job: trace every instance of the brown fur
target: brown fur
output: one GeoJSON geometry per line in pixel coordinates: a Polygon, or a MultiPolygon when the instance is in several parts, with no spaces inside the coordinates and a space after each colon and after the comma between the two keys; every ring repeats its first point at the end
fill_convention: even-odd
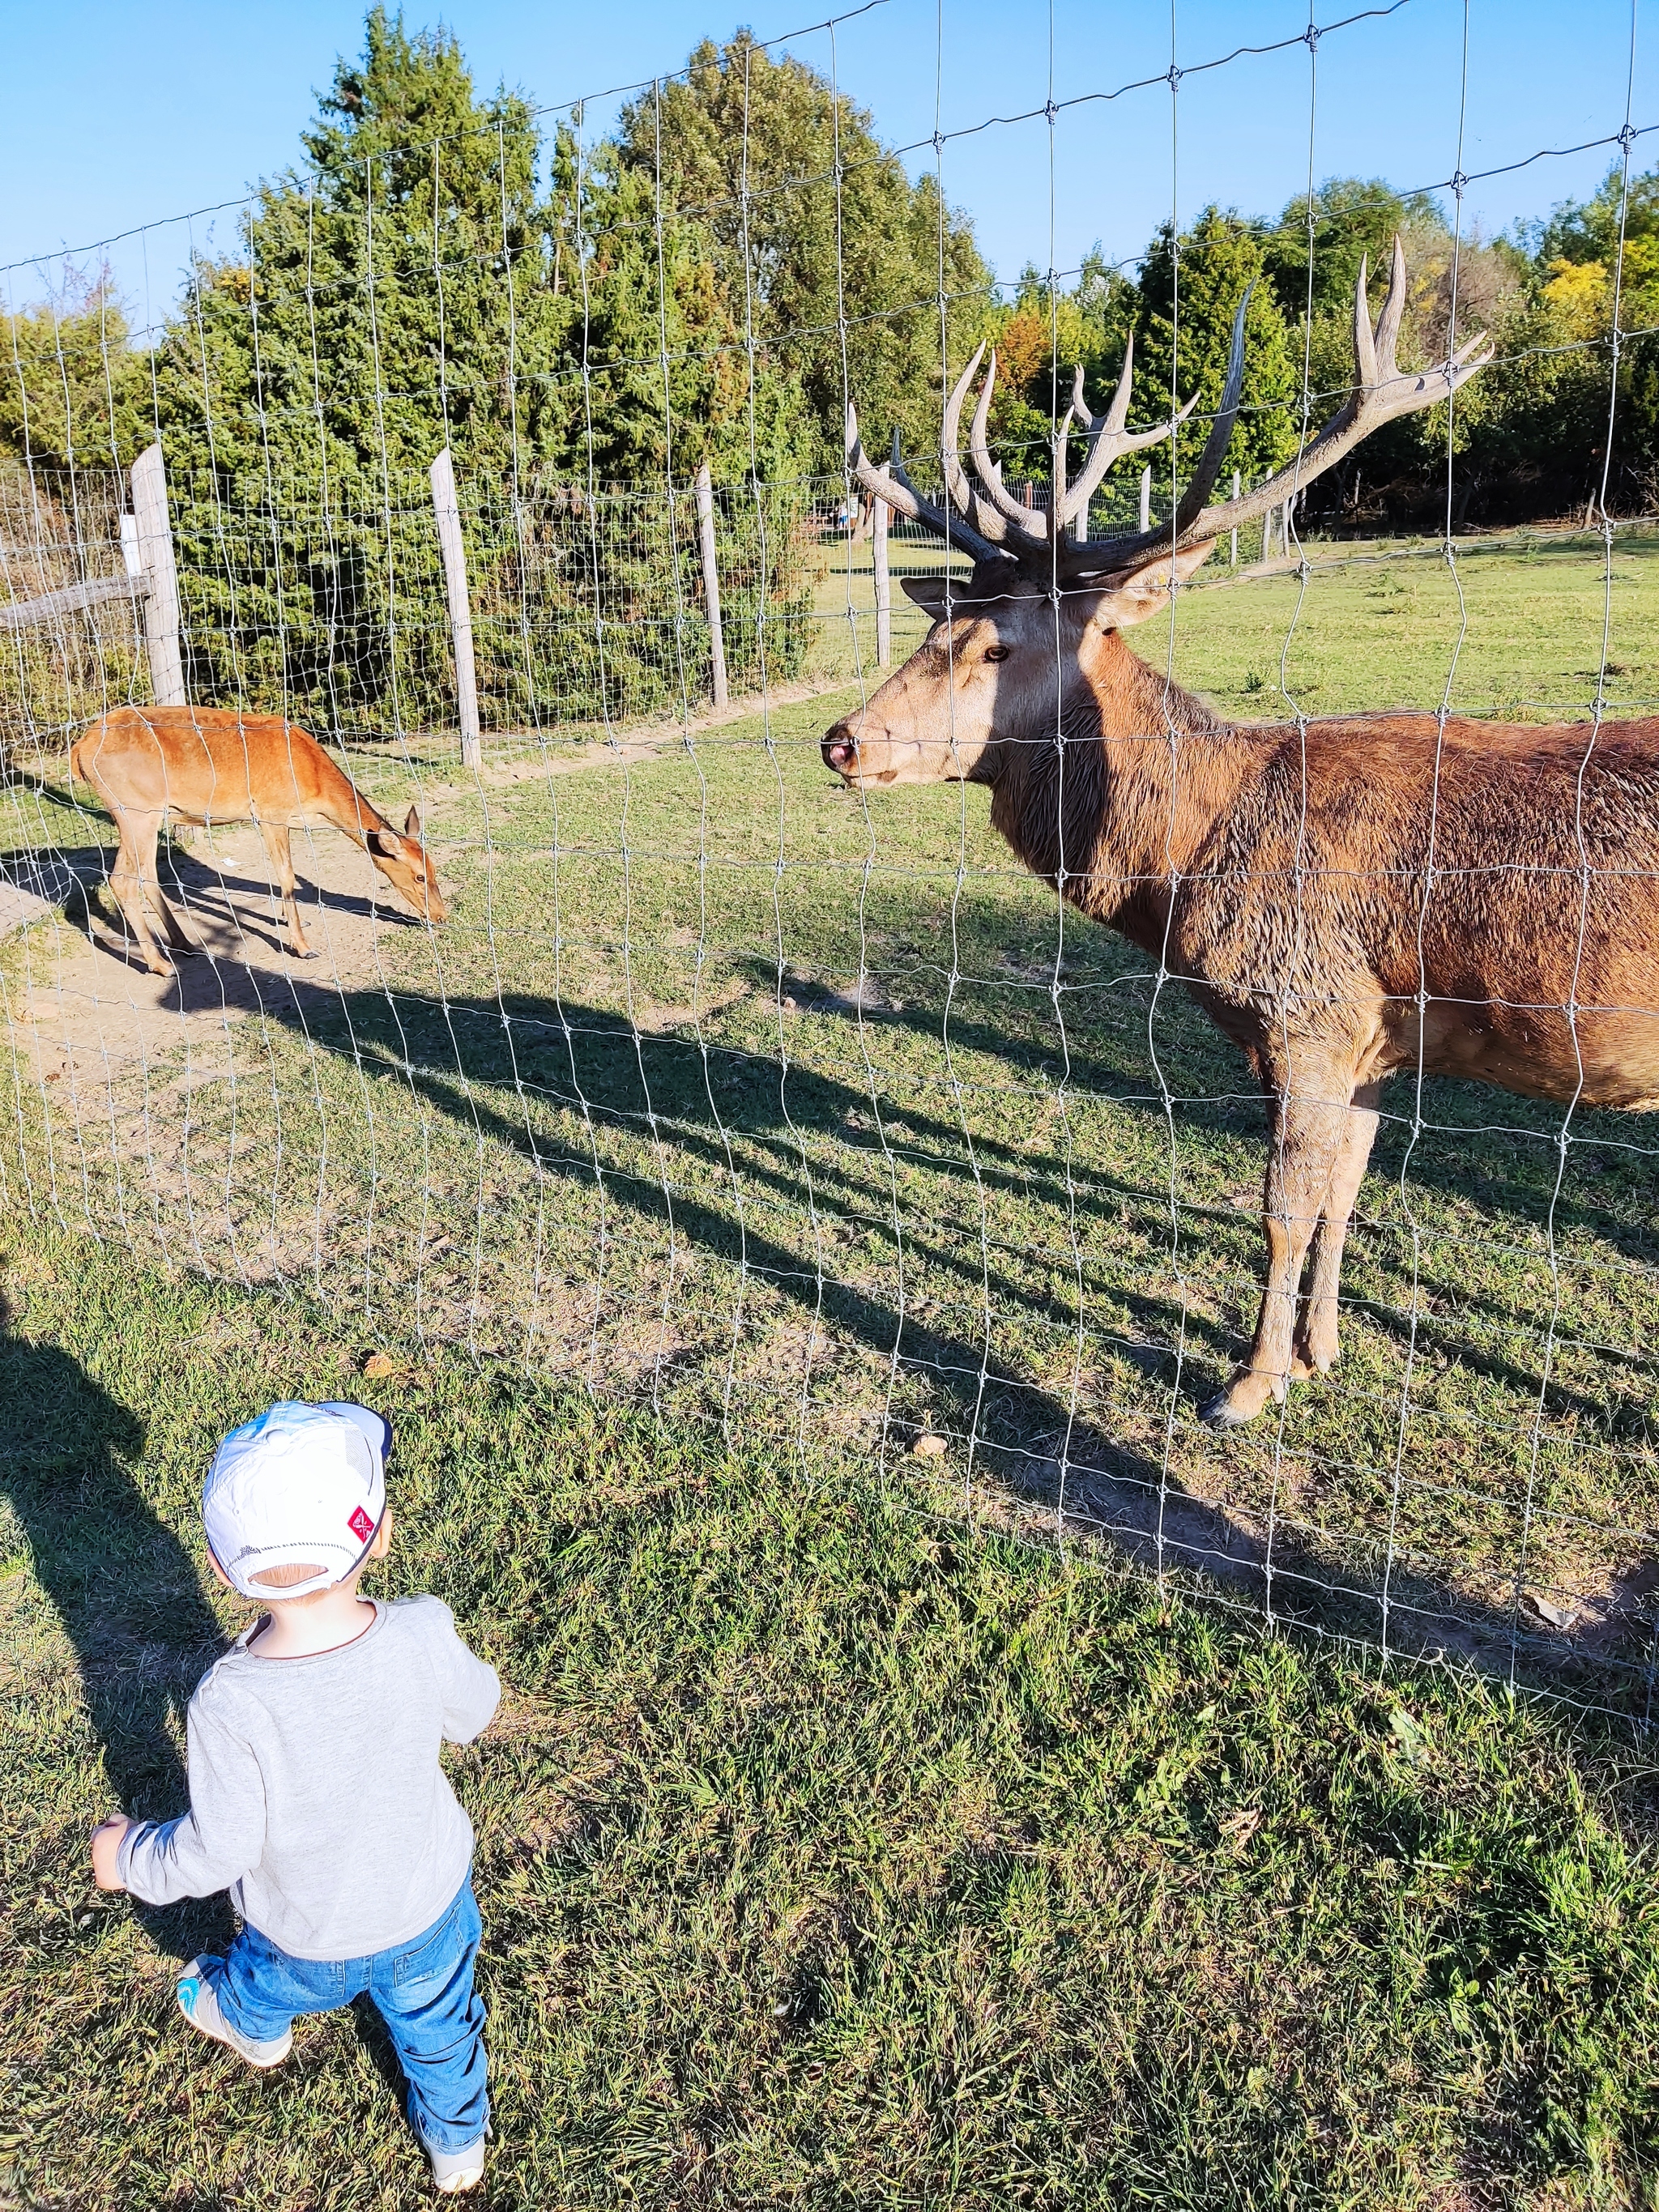
{"type": "Polygon", "coordinates": [[[1335,1360],[1341,1246],[1376,1128],[1380,1082],[1397,1070],[1463,1076],[1560,1103],[1636,1109],[1659,1102],[1659,720],[1527,727],[1412,714],[1363,715],[1282,726],[1230,726],[1133,656],[1116,632],[1148,607],[1145,571],[1052,606],[1020,586],[954,608],[917,655],[824,743],[825,760],[855,784],[962,776],[992,786],[992,821],[1023,860],[1091,917],[1115,927],[1168,967],[1247,1055],[1272,1104],[1265,1213],[1269,1272],[1250,1358],[1206,1412],[1222,1423],[1249,1419],[1291,1379],[1335,1360]]]}
{"type": "Polygon", "coordinates": [[[70,770],[94,790],[117,823],[120,845],[108,881],[149,968],[156,974],[172,972],[150,930],[145,901],[153,903],[172,950],[185,953],[196,950],[159,887],[155,846],[165,820],[199,825],[253,822],[258,828],[282,893],[290,947],[298,958],[313,957],[301,927],[289,831],[320,821],[332,824],[365,850],[375,866],[422,918],[436,923],[446,918],[442,898],[420,839],[419,817],[412,807],[401,833],[367,800],[307,732],[278,717],[240,714],[231,709],[126,707],[93,723],[70,747],[70,770]]]}

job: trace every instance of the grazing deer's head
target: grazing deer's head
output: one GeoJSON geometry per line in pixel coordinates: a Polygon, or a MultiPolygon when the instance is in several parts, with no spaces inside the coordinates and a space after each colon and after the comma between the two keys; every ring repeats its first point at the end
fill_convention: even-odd
{"type": "Polygon", "coordinates": [[[846,439],[851,471],[865,490],[974,558],[965,585],[948,575],[903,580],[904,591],[935,618],[923,647],[859,709],[825,734],[823,760],[854,787],[962,780],[995,782],[1006,745],[1065,729],[1069,700],[1081,686],[1099,695],[1111,657],[1133,664],[1115,643],[1115,633],[1158,611],[1222,535],[1276,508],[1386,422],[1435,404],[1488,362],[1493,349],[1483,333],[1469,340],[1437,368],[1417,376],[1399,371],[1395,355],[1407,292],[1404,253],[1395,240],[1389,293],[1373,330],[1362,262],[1353,307],[1357,382],[1340,409],[1284,470],[1242,497],[1208,505],[1240,410],[1248,292],[1236,315],[1225,390],[1199,459],[1169,522],[1143,532],[1091,541],[1067,535],[1116,458],[1173,437],[1194,402],[1146,432],[1127,431],[1133,368],[1131,341],[1110,407],[1096,417],[1085,403],[1082,368],[1054,439],[1054,496],[1049,511],[1026,507],[1006,488],[987,441],[997,368],[994,350],[969,427],[970,479],[960,458],[961,412],[985,352],[977,349],[949,396],[943,421],[944,506],[917,493],[895,452],[886,470],[868,460],[849,405],[846,439]],[[1074,416],[1088,440],[1078,476],[1067,481],[1065,445],[1074,416]]]}
{"type": "Polygon", "coordinates": [[[369,830],[365,841],[367,852],[379,870],[422,918],[435,924],[444,922],[447,912],[435,875],[423,848],[418,810],[411,805],[402,834],[388,823],[369,830]]]}

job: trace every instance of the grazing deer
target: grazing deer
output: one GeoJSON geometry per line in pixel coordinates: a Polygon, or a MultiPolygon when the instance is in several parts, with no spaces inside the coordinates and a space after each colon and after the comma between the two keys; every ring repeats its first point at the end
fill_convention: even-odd
{"type": "Polygon", "coordinates": [[[71,773],[91,786],[117,824],[120,842],[108,883],[151,973],[173,972],[151,933],[145,910],[146,895],[153,902],[169,945],[176,954],[197,951],[160,888],[155,865],[158,833],[167,818],[202,826],[251,822],[258,827],[282,893],[289,948],[299,959],[314,957],[301,927],[289,831],[320,821],[331,823],[365,850],[377,868],[422,918],[435,923],[445,920],[445,907],[422,845],[418,812],[411,806],[402,833],[377,811],[308,733],[279,717],[204,708],[125,706],[94,721],[70,748],[71,773]]]}
{"type": "Polygon", "coordinates": [[[1399,372],[1395,351],[1407,294],[1405,262],[1396,240],[1389,295],[1373,332],[1362,265],[1355,302],[1356,388],[1294,463],[1253,493],[1208,505],[1240,404],[1244,308],[1239,308],[1223,403],[1192,477],[1166,526],[1120,538],[1073,544],[1065,534],[1117,455],[1174,433],[1180,416],[1139,436],[1126,434],[1132,356],[1106,415],[1090,414],[1079,368],[1071,408],[1055,435],[1053,510],[1028,509],[1006,489],[985,444],[995,354],[971,423],[972,483],[957,453],[962,404],[980,365],[977,352],[949,398],[942,439],[948,508],[919,495],[900,465],[872,465],[848,410],[849,463],[859,483],[974,557],[970,579],[907,579],[903,588],[936,619],[920,650],[823,742],[825,763],[858,788],[957,779],[991,786],[991,820],[1023,861],[1091,918],[1115,927],[1178,980],[1246,1054],[1269,1103],[1266,1285],[1249,1359],[1203,1411],[1220,1426],[1247,1422],[1297,1378],[1335,1361],[1342,1245],[1377,1125],[1382,1079],[1402,1070],[1465,1076],[1571,1106],[1659,1107],[1659,720],[1535,727],[1389,713],[1264,727],[1232,726],[1131,653],[1119,633],[1162,610],[1220,537],[1281,503],[1382,424],[1443,399],[1492,358],[1481,337],[1421,377],[1399,372]],[[1077,480],[1067,484],[1064,440],[1074,412],[1089,441],[1077,480]]]}

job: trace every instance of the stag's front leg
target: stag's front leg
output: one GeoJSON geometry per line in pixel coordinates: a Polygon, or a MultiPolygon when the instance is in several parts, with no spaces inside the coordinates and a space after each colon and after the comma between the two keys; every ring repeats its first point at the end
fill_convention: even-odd
{"type": "Polygon", "coordinates": [[[1297,1378],[1328,1370],[1340,1357],[1339,1328],[1340,1283],[1345,1241],[1379,1121],[1380,1083],[1369,1083],[1356,1090],[1322,1217],[1314,1238],[1306,1298],[1296,1338],[1292,1376],[1297,1378]]]}
{"type": "Polygon", "coordinates": [[[1268,1254],[1267,1274],[1250,1355],[1226,1387],[1202,1408],[1202,1418],[1212,1425],[1228,1428],[1251,1421],[1272,1398],[1282,1402],[1296,1369],[1294,1351],[1301,1279],[1308,1249],[1326,1207],[1346,1134],[1352,1081],[1332,1075],[1322,1082],[1302,1077],[1303,1089],[1278,1097],[1270,1116],[1270,1146],[1265,1196],[1264,1226],[1268,1254]]]}

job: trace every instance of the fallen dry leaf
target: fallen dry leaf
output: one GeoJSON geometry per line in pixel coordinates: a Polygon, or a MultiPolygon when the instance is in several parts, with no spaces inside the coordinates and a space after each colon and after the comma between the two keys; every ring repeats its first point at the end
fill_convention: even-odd
{"type": "Polygon", "coordinates": [[[933,1432],[927,1432],[919,1437],[911,1449],[915,1456],[927,1457],[938,1455],[947,1450],[946,1437],[933,1432]]]}
{"type": "Polygon", "coordinates": [[[388,1354],[378,1352],[369,1355],[363,1363],[362,1372],[366,1378],[378,1378],[391,1375],[394,1370],[394,1362],[388,1354]]]}

